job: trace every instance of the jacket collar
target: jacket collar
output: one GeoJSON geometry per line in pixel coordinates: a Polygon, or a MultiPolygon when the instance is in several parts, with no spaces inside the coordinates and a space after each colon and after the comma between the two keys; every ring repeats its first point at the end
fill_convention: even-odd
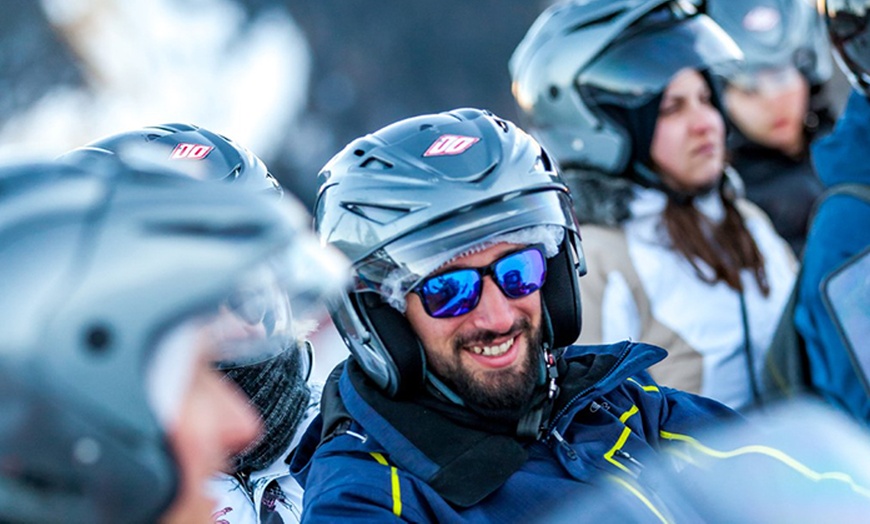
{"type": "MultiPolygon", "coordinates": [[[[397,465],[422,479],[442,497],[452,504],[461,507],[473,506],[495,491],[526,462],[528,455],[525,444],[513,437],[464,426],[432,409],[412,400],[397,400],[386,397],[371,383],[354,359],[349,359],[344,373],[339,381],[340,400],[350,416],[364,425],[367,433],[388,450],[391,458],[397,465]]],[[[560,365],[568,370],[569,378],[564,380],[554,413],[565,413],[572,406],[583,406],[596,396],[607,393],[620,385],[625,379],[664,357],[664,350],[648,345],[625,342],[609,346],[571,346],[563,355],[564,361],[560,365]]]]}
{"type": "Polygon", "coordinates": [[[608,345],[574,346],[567,348],[563,358],[564,371],[559,370],[563,378],[560,385],[561,390],[551,417],[551,428],[555,427],[567,412],[573,413],[586,407],[593,399],[607,394],[620,386],[628,377],[638,374],[666,357],[667,352],[659,347],[641,343],[634,343],[626,340],[619,343],[608,345]]]}

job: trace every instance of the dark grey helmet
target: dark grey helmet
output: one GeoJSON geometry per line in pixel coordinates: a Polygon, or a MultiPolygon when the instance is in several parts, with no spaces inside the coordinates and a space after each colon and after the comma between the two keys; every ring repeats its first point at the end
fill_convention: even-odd
{"type": "Polygon", "coordinates": [[[562,167],[579,167],[616,175],[624,173],[631,155],[631,141],[625,129],[599,109],[601,104],[608,104],[625,107],[639,107],[661,93],[675,73],[687,67],[713,71],[731,66],[742,57],[737,45],[708,17],[697,12],[693,3],[679,0],[579,0],[552,5],[540,15],[513,53],[509,63],[513,93],[518,105],[522,122],[539,141],[554,155],[562,167]]]}
{"type": "Polygon", "coordinates": [[[424,115],[403,120],[353,141],[331,159],[320,173],[320,188],[315,211],[315,224],[322,241],[338,248],[351,259],[357,278],[356,288],[333,310],[333,319],[349,348],[370,378],[390,395],[400,395],[420,387],[426,376],[423,348],[402,315],[384,301],[404,295],[434,269],[465,250],[506,233],[534,226],[550,226],[564,232],[558,255],[548,261],[548,277],[541,294],[552,325],[549,343],[559,347],[575,342],[580,330],[580,306],[577,276],[584,268],[576,220],[569,193],[549,155],[533,138],[509,122],[479,109],[458,109],[450,112],[424,115]]]}
{"type": "Polygon", "coordinates": [[[66,153],[62,158],[68,162],[80,162],[84,164],[101,155],[121,154],[127,157],[138,155],[148,157],[159,152],[174,169],[200,180],[231,182],[239,186],[281,193],[283,189],[261,160],[248,149],[223,135],[195,125],[178,123],[166,123],[106,136],[66,153]]]}
{"type": "Polygon", "coordinates": [[[819,0],[819,7],[825,21],[830,40],[835,50],[835,56],[841,69],[856,89],[870,97],[870,19],[867,14],[870,10],[870,0],[819,0]]]}
{"type": "MultiPolygon", "coordinates": [[[[0,522],[154,522],[175,497],[179,476],[166,434],[167,393],[177,384],[173,373],[157,374],[158,363],[184,361],[183,354],[165,353],[163,341],[187,320],[208,318],[238,290],[278,291],[288,299],[312,299],[342,280],[329,270],[340,257],[322,255],[301,207],[294,209],[272,197],[217,184],[203,184],[177,174],[124,163],[109,155],[87,167],[62,163],[34,163],[0,167],[0,263],[4,267],[0,311],[4,326],[0,333],[0,522]]],[[[256,344],[227,344],[221,358],[249,359],[291,334],[277,326],[256,344]]]]}
{"type": "Polygon", "coordinates": [[[750,70],[781,67],[790,65],[798,69],[813,86],[821,85],[831,77],[832,65],[830,46],[823,22],[818,12],[808,0],[706,0],[704,10],[715,21],[734,39],[744,54],[743,66],[750,70]]]}

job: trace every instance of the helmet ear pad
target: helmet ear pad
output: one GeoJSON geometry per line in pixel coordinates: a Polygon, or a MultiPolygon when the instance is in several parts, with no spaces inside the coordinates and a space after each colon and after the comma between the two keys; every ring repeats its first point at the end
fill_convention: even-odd
{"type": "Polygon", "coordinates": [[[551,321],[553,332],[553,348],[560,348],[574,344],[580,335],[582,322],[582,315],[578,268],[572,255],[573,251],[569,238],[570,234],[566,234],[561,246],[557,255],[547,260],[547,278],[541,289],[543,302],[551,321]]]}
{"type": "Polygon", "coordinates": [[[370,330],[370,334],[373,338],[370,344],[382,349],[388,367],[393,367],[391,375],[396,377],[396,383],[392,388],[389,384],[384,391],[393,398],[410,396],[421,388],[424,382],[426,366],[425,361],[425,353],[421,342],[404,315],[391,306],[374,293],[352,293],[354,306],[370,330]]]}

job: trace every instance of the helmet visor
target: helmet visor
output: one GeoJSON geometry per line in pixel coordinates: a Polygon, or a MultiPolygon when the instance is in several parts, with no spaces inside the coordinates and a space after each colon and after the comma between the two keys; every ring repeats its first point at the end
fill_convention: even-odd
{"type": "Polygon", "coordinates": [[[798,88],[804,80],[798,69],[791,65],[774,67],[760,67],[746,68],[741,70],[728,79],[729,85],[749,94],[760,94],[775,95],[782,92],[798,88]]]}
{"type": "Polygon", "coordinates": [[[672,18],[659,23],[653,22],[631,36],[612,45],[579,74],[576,80],[580,90],[597,103],[630,108],[641,107],[663,91],[676,73],[685,68],[690,68],[704,71],[709,70],[718,75],[725,76],[739,64],[742,54],[731,38],[707,16],[701,15],[675,21],[668,11],[651,13],[648,17],[665,16],[672,18]]]}
{"type": "Polygon", "coordinates": [[[316,315],[323,314],[322,302],[344,290],[349,281],[348,267],[343,258],[330,248],[323,248],[313,239],[306,238],[294,243],[291,249],[282,252],[254,267],[241,277],[210,317],[203,319],[203,326],[209,334],[215,350],[212,357],[217,369],[226,369],[257,364],[270,359],[289,349],[298,347],[302,340],[316,325],[316,315]]]}
{"type": "Polygon", "coordinates": [[[405,295],[425,277],[450,260],[476,246],[484,245],[487,241],[508,233],[536,226],[555,226],[577,232],[571,201],[566,192],[550,191],[520,194],[513,197],[487,203],[458,215],[454,215],[422,228],[391,243],[360,262],[357,267],[359,278],[358,289],[376,291],[387,298],[405,295]]]}
{"type": "MultiPolygon", "coordinates": [[[[170,427],[178,413],[179,403],[199,361],[210,362],[214,368],[223,370],[262,363],[287,351],[299,351],[304,368],[311,366],[311,350],[301,339],[315,326],[305,321],[327,313],[321,303],[342,293],[349,283],[349,268],[345,258],[333,249],[320,247],[313,236],[299,238],[284,249],[246,271],[234,280],[229,292],[175,321],[157,338],[146,371],[147,393],[152,410],[164,428],[170,427]]],[[[302,369],[304,376],[310,369],[302,369]]]]}
{"type": "Polygon", "coordinates": [[[281,285],[276,272],[264,265],[249,274],[230,292],[211,316],[203,320],[203,329],[208,335],[214,349],[211,356],[217,368],[226,369],[255,364],[270,359],[293,346],[297,339],[291,311],[289,292],[281,285]]]}

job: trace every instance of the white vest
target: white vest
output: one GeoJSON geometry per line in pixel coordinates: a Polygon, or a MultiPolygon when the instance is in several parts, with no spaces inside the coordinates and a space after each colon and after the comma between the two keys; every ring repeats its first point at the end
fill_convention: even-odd
{"type": "MultiPolygon", "coordinates": [[[[682,255],[669,247],[670,242],[661,220],[667,200],[663,192],[639,188],[631,205],[632,217],[620,228],[591,225],[580,226],[589,274],[580,279],[584,325],[578,342],[584,344],[608,343],[628,339],[659,345],[669,351],[669,357],[649,369],[654,379],[661,384],[711,397],[736,409],[745,408],[752,400],[744,343],[744,333],[739,294],[722,282],[711,285],[700,279],[691,265],[682,255]]],[[[796,269],[795,258],[788,245],[777,235],[765,214],[750,202],[740,199],[737,206],[763,257],[770,290],[769,296],[763,297],[751,272],[745,270],[742,275],[748,320],[750,348],[756,376],[758,380],[768,346],[794,281],[796,269]]],[[[715,221],[721,220],[725,212],[717,193],[696,200],[698,210],[715,221]]]]}

